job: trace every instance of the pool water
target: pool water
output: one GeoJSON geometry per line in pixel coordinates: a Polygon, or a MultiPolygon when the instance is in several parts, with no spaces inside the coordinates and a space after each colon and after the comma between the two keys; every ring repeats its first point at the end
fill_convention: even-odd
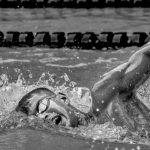
{"type": "MultiPolygon", "coordinates": [[[[57,149],[84,149],[99,149],[100,147],[103,149],[138,149],[149,149],[149,139],[142,139],[135,135],[135,137],[130,137],[125,129],[113,126],[110,122],[103,125],[95,125],[91,124],[87,127],[71,128],[64,129],[51,126],[39,121],[33,122],[29,125],[19,124],[16,120],[8,115],[14,109],[19,97],[24,93],[22,89],[30,89],[31,86],[47,85],[55,89],[61,89],[69,87],[71,88],[78,87],[88,87],[90,90],[96,81],[97,82],[104,73],[124,62],[138,49],[136,46],[118,50],[101,51],[68,49],[64,48],[60,49],[55,49],[35,47],[29,48],[0,48],[0,84],[1,88],[0,93],[1,100],[0,105],[0,109],[1,116],[4,116],[9,119],[1,124],[0,133],[0,149],[57,149]],[[140,145],[142,143],[145,145],[140,145]]],[[[137,31],[149,32],[149,17],[150,13],[149,9],[68,9],[0,9],[0,25],[1,31],[5,32],[9,30],[26,31],[48,31],[52,32],[57,31],[72,32],[79,31],[83,32],[92,31],[98,33],[102,31],[126,31],[130,32],[137,31]]]]}

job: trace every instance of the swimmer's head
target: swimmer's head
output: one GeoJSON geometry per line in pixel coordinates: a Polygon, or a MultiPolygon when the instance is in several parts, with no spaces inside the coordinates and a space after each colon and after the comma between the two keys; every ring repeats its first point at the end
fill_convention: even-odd
{"type": "Polygon", "coordinates": [[[31,91],[24,96],[23,96],[18,105],[16,109],[16,111],[20,111],[28,115],[28,116],[33,115],[34,115],[43,119],[49,119],[53,122],[58,125],[68,126],[75,127],[84,122],[84,113],[80,112],[80,110],[79,110],[74,107],[70,105],[69,105],[68,101],[66,97],[63,93],[60,93],[56,94],[46,88],[38,88],[31,91]]]}

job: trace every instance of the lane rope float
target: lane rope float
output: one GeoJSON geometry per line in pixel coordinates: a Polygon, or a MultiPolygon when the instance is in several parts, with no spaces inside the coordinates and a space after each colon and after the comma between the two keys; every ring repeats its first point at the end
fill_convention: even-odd
{"type": "Polygon", "coordinates": [[[129,8],[136,7],[150,7],[150,1],[148,0],[0,0],[0,8],[36,8],[46,8],[50,7],[57,8],[97,8],[112,7],[116,8],[125,7],[129,8]]]}
{"type": "Polygon", "coordinates": [[[61,48],[80,49],[85,49],[102,50],[103,48],[110,49],[110,48],[115,50],[116,49],[128,47],[133,46],[137,46],[139,47],[150,41],[150,33],[146,32],[135,32],[131,33],[125,32],[103,32],[99,33],[89,32],[81,33],[83,32],[71,32],[67,33],[61,32],[53,32],[51,33],[47,31],[35,32],[35,33],[27,31],[26,32],[10,31],[4,33],[0,31],[0,47],[42,47],[57,48],[61,48]]]}

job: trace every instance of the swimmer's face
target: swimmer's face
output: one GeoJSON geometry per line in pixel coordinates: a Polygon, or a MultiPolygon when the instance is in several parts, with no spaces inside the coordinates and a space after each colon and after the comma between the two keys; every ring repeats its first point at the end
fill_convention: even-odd
{"type": "Polygon", "coordinates": [[[47,119],[50,120],[57,125],[69,126],[74,127],[78,126],[81,122],[81,115],[83,119],[84,118],[82,114],[68,104],[67,98],[62,94],[55,95],[54,93],[49,90],[45,88],[39,88],[30,92],[23,97],[19,103],[16,109],[16,111],[20,111],[28,115],[28,116],[33,115],[43,119],[47,119]]]}
{"type": "Polygon", "coordinates": [[[50,96],[50,98],[48,97],[44,98],[41,100],[40,101],[38,105],[38,111],[37,115],[38,117],[50,120],[57,125],[70,126],[74,127],[77,126],[78,126],[78,114],[75,110],[68,106],[65,102],[61,101],[60,101],[58,94],[57,96],[52,98],[50,96]]]}

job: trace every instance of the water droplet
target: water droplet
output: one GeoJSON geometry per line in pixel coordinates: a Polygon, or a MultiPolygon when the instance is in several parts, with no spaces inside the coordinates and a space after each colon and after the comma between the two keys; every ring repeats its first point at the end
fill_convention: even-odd
{"type": "Polygon", "coordinates": [[[137,146],[137,150],[140,150],[141,149],[140,146],[137,146]]]}
{"type": "Polygon", "coordinates": [[[115,112],[118,112],[118,109],[115,109],[115,112]]]}
{"type": "Polygon", "coordinates": [[[97,108],[96,111],[99,112],[99,108],[97,108]]]}
{"type": "Polygon", "coordinates": [[[115,121],[115,118],[112,118],[113,121],[115,121]]]}
{"type": "Polygon", "coordinates": [[[111,89],[115,90],[117,88],[114,87],[111,89]]]}
{"type": "Polygon", "coordinates": [[[133,144],[133,141],[128,142],[131,144],[133,144]]]}
{"type": "Polygon", "coordinates": [[[70,114],[73,112],[69,111],[69,115],[70,114]]]}

